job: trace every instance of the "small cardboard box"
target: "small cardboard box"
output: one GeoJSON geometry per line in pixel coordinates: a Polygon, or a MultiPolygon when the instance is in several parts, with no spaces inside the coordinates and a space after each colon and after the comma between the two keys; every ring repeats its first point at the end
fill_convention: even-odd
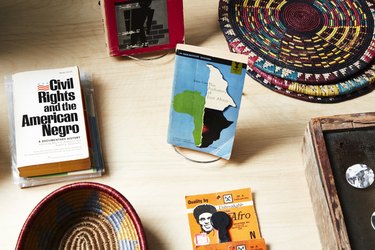
{"type": "Polygon", "coordinates": [[[373,249],[375,242],[374,214],[375,208],[375,183],[365,188],[357,188],[351,185],[347,179],[347,169],[356,164],[367,165],[373,172],[375,168],[375,113],[359,113],[353,114],[313,118],[308,125],[304,137],[302,150],[307,181],[310,189],[310,193],[323,249],[373,249]]]}

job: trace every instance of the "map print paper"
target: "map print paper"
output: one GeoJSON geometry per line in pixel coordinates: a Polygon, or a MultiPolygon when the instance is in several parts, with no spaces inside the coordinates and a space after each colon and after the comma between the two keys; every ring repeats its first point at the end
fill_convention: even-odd
{"type": "MultiPolygon", "coordinates": [[[[175,73],[171,105],[170,120],[168,139],[168,143],[178,146],[206,152],[226,159],[230,159],[234,138],[236,125],[246,71],[246,59],[241,61],[242,55],[238,61],[224,57],[218,57],[223,53],[218,53],[192,46],[186,45],[178,45],[176,52],[175,73]]],[[[236,57],[241,55],[234,54],[236,57]]]]}

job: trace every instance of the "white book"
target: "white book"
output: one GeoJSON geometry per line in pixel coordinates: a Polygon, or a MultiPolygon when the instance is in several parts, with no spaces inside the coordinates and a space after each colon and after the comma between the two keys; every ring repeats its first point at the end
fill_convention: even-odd
{"type": "Polygon", "coordinates": [[[87,132],[78,66],[63,68],[23,72],[12,75],[12,91],[14,126],[14,138],[16,150],[15,162],[21,177],[25,177],[59,173],[64,172],[87,169],[91,168],[87,132]]]}

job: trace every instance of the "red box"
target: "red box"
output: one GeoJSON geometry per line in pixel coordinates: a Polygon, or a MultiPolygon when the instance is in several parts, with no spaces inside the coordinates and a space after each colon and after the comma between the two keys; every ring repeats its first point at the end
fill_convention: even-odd
{"type": "Polygon", "coordinates": [[[131,55],[170,49],[174,49],[177,43],[184,43],[183,0],[100,0],[102,10],[104,26],[108,51],[110,56],[118,56],[131,55]]]}

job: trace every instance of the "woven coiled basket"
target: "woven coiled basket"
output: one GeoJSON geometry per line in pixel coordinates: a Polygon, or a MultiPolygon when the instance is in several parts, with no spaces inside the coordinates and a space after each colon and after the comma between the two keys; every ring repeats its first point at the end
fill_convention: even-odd
{"type": "Polygon", "coordinates": [[[124,196],[117,191],[110,187],[102,184],[89,182],[80,182],[61,187],[44,198],[33,210],[27,219],[20,233],[17,244],[16,249],[25,249],[29,250],[36,249],[111,249],[142,250],[147,249],[145,234],[139,218],[133,207],[124,196]]]}

